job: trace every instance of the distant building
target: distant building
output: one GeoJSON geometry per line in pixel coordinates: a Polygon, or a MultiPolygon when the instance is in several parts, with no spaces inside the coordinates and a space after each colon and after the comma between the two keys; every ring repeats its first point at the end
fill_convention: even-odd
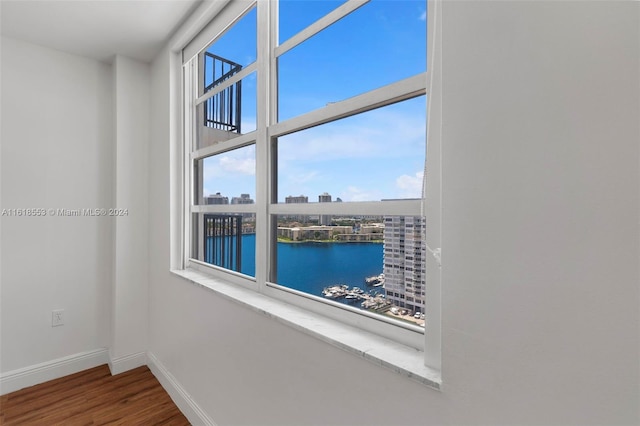
{"type": "Polygon", "coordinates": [[[362,234],[379,234],[380,238],[384,232],[385,226],[383,223],[371,223],[369,224],[361,224],[359,232],[362,234]]]}
{"type": "MultiPolygon", "coordinates": [[[[308,203],[308,197],[303,195],[299,195],[301,196],[288,196],[284,199],[286,204],[291,204],[308,203]]],[[[304,215],[294,215],[286,217],[289,219],[294,220],[301,222],[307,222],[308,220],[308,216],[304,215]]]]}
{"type": "Polygon", "coordinates": [[[301,196],[289,196],[285,198],[285,202],[286,204],[297,203],[308,203],[308,197],[303,195],[299,195],[301,196]]]}
{"type": "Polygon", "coordinates": [[[357,215],[353,216],[353,219],[361,221],[378,221],[382,220],[382,217],[377,215],[357,215]]]}
{"type": "Polygon", "coordinates": [[[218,191],[218,193],[205,197],[205,204],[210,205],[223,205],[229,204],[229,200],[227,196],[222,196],[218,191]]]}
{"type": "Polygon", "coordinates": [[[318,198],[320,203],[325,202],[332,202],[332,196],[326,192],[324,192],[324,193],[318,196],[318,198]]]}
{"type": "MultiPolygon", "coordinates": [[[[324,192],[324,193],[318,196],[318,199],[319,203],[328,203],[332,202],[332,196],[326,192],[324,192]]],[[[319,224],[322,225],[331,225],[332,221],[332,216],[330,215],[320,215],[319,220],[319,224]]]]}
{"type": "Polygon", "coordinates": [[[426,272],[424,268],[426,249],[426,244],[423,237],[425,230],[425,221],[423,217],[403,216],[384,216],[384,267],[386,299],[391,301],[397,306],[424,313],[425,299],[426,272]]]}
{"type": "Polygon", "coordinates": [[[352,227],[348,226],[320,226],[296,227],[291,228],[287,227],[278,227],[278,236],[281,237],[287,238],[293,241],[314,240],[321,240],[340,239],[339,237],[343,235],[351,234],[353,231],[352,227]]]}
{"type": "Polygon", "coordinates": [[[254,200],[250,198],[250,194],[241,194],[240,197],[233,197],[231,201],[232,206],[233,205],[240,204],[255,204],[254,200]]]}
{"type": "Polygon", "coordinates": [[[364,242],[379,241],[382,239],[381,234],[368,234],[352,233],[350,234],[340,234],[334,235],[334,239],[338,241],[353,242],[364,242]]]}
{"type": "MultiPolygon", "coordinates": [[[[250,194],[241,194],[240,197],[234,197],[230,200],[232,205],[236,205],[255,204],[255,202],[251,197],[250,199],[250,194]]],[[[251,220],[251,219],[255,220],[255,213],[242,213],[242,217],[246,220],[251,220]]],[[[256,230],[251,231],[247,231],[243,229],[243,232],[248,233],[252,233],[256,230]]]]}

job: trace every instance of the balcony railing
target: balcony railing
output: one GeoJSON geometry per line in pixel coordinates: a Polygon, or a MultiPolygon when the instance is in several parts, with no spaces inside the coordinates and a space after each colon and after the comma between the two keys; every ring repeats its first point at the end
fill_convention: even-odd
{"type": "Polygon", "coordinates": [[[204,261],[211,264],[235,271],[240,272],[242,264],[241,260],[242,244],[242,215],[204,214],[204,261]]]}
{"type": "MultiPolygon", "coordinates": [[[[230,132],[241,133],[241,80],[224,89],[205,101],[204,108],[204,126],[230,132]]],[[[233,76],[242,69],[241,65],[208,52],[204,52],[204,79],[204,93],[206,93],[214,87],[233,76]]]]}

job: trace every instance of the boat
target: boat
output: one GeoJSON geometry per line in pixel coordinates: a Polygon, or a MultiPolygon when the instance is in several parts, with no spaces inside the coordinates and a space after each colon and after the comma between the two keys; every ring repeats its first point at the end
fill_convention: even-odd
{"type": "Polygon", "coordinates": [[[361,307],[365,309],[379,309],[390,303],[391,302],[387,302],[384,298],[379,295],[377,295],[373,297],[369,297],[361,303],[361,307]]]}
{"type": "Polygon", "coordinates": [[[323,289],[322,293],[324,297],[335,299],[346,296],[347,295],[347,291],[349,287],[346,285],[335,285],[333,286],[327,287],[323,289]]]}
{"type": "Polygon", "coordinates": [[[380,286],[384,284],[384,274],[380,274],[378,275],[365,278],[365,282],[367,285],[376,286],[380,286]]]}

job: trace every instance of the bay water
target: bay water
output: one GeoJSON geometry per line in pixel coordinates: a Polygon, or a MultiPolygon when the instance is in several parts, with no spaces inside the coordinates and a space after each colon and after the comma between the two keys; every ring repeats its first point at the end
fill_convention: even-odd
{"type": "MultiPolygon", "coordinates": [[[[371,290],[365,287],[365,278],[381,274],[383,269],[383,244],[370,242],[277,242],[277,283],[287,287],[321,297],[323,288],[334,285],[345,284],[351,287],[359,287],[365,290],[371,290]]],[[[244,234],[242,238],[242,262],[241,273],[255,277],[255,234],[244,234]]]]}

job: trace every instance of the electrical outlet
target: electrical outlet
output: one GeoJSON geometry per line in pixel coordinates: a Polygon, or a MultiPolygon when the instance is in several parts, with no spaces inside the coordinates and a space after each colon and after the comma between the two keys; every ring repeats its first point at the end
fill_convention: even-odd
{"type": "Polygon", "coordinates": [[[52,327],[60,326],[64,325],[64,310],[60,309],[61,310],[56,310],[52,311],[52,327]]]}

